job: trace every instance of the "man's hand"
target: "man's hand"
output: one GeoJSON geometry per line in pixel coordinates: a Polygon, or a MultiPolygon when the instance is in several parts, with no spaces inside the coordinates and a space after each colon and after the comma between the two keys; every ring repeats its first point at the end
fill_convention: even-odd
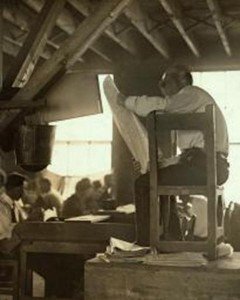
{"type": "Polygon", "coordinates": [[[119,92],[117,98],[117,104],[121,106],[125,107],[125,103],[126,97],[122,94],[119,92]]]}
{"type": "Polygon", "coordinates": [[[120,93],[115,84],[113,80],[110,75],[106,77],[103,83],[104,90],[105,94],[110,92],[110,95],[112,91],[112,93],[117,99],[116,103],[120,106],[121,106],[125,107],[124,102],[125,104],[126,96],[120,93]]]}

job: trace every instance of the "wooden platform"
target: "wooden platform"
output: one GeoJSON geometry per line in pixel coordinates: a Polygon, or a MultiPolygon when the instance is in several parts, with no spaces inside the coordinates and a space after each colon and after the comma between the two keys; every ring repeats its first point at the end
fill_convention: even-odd
{"type": "Polygon", "coordinates": [[[193,253],[181,254],[165,254],[158,261],[147,262],[151,264],[140,263],[112,262],[108,263],[93,259],[88,261],[85,266],[85,300],[108,300],[112,299],[117,300],[123,300],[127,299],[136,300],[235,300],[240,299],[240,252],[236,252],[231,258],[220,259],[214,262],[209,262],[203,258],[200,254],[193,253]],[[189,256],[193,257],[188,260],[189,256]]]}

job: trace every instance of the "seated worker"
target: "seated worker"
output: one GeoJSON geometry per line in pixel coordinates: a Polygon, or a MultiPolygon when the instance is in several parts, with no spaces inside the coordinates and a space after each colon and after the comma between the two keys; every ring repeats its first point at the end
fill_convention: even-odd
{"type": "Polygon", "coordinates": [[[20,239],[17,234],[14,228],[17,222],[21,222],[24,218],[21,209],[15,205],[15,202],[20,199],[23,193],[23,188],[25,177],[17,173],[12,173],[6,177],[1,169],[0,176],[0,253],[10,253],[17,247],[20,242],[20,239]]]}
{"type": "MultiPolygon", "coordinates": [[[[199,87],[192,85],[193,81],[192,76],[188,69],[183,66],[174,66],[167,69],[158,83],[164,97],[132,96],[128,97],[120,93],[118,96],[118,103],[133,112],[140,116],[145,117],[152,111],[159,110],[169,113],[188,113],[201,112],[205,111],[205,107],[210,104],[214,105],[216,109],[216,134],[217,168],[217,182],[220,186],[227,181],[229,173],[228,169],[229,165],[227,161],[228,151],[228,135],[226,123],[223,114],[214,100],[207,92],[199,87]]],[[[177,131],[177,145],[182,154],[162,162],[159,166],[160,181],[159,184],[168,185],[204,185],[206,182],[206,154],[204,151],[204,141],[203,134],[199,131],[177,131]]],[[[137,230],[139,244],[148,244],[149,236],[149,172],[140,176],[135,183],[135,198],[137,217],[141,221],[137,230]],[[142,223],[145,219],[145,224],[142,223]]]]}
{"type": "Polygon", "coordinates": [[[76,216],[85,215],[89,214],[96,213],[98,209],[98,205],[97,202],[99,195],[94,190],[89,179],[88,178],[84,178],[78,182],[77,183],[75,189],[75,193],[65,200],[63,204],[62,216],[65,218],[75,217],[76,216]]]}
{"type": "Polygon", "coordinates": [[[101,197],[103,200],[108,199],[112,197],[112,174],[106,174],[104,177],[104,181],[102,197],[101,197]]]}
{"type": "Polygon", "coordinates": [[[52,186],[51,182],[48,178],[44,178],[44,177],[39,179],[39,187],[40,197],[41,197],[45,207],[45,209],[49,209],[56,208],[58,218],[59,217],[61,216],[62,206],[62,199],[60,194],[52,188],[52,186]]]}

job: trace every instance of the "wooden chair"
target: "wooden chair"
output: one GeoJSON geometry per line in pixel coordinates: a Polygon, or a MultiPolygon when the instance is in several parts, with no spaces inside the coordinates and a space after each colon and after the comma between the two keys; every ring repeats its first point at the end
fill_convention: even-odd
{"type": "Polygon", "coordinates": [[[152,249],[162,252],[180,252],[184,251],[197,252],[207,252],[209,259],[214,260],[217,256],[216,249],[218,237],[223,235],[223,196],[222,198],[223,188],[217,186],[216,154],[215,135],[215,111],[213,105],[206,106],[206,112],[202,113],[170,114],[162,114],[156,111],[150,114],[148,118],[149,147],[150,165],[150,245],[152,249]],[[206,186],[195,186],[191,185],[187,186],[158,186],[158,171],[157,160],[158,156],[157,125],[162,130],[192,130],[199,130],[203,132],[205,143],[207,166],[207,182],[206,186]],[[208,237],[206,241],[174,241],[160,240],[160,226],[159,222],[161,213],[165,215],[165,219],[170,217],[166,215],[170,211],[166,209],[160,212],[160,195],[206,195],[208,202],[208,237]]]}
{"type": "Polygon", "coordinates": [[[19,299],[19,293],[18,274],[18,261],[14,259],[1,259],[0,257],[0,272],[2,272],[2,277],[0,277],[0,298],[1,300],[1,295],[11,295],[13,300],[15,300],[19,299]],[[4,274],[6,270],[7,274],[8,272],[7,277],[3,278],[3,272],[4,274]]]}

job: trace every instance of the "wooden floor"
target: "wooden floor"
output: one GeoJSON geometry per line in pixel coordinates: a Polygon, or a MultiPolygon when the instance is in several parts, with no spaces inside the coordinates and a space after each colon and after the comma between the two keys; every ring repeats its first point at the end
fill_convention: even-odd
{"type": "Polygon", "coordinates": [[[154,259],[150,258],[145,263],[132,263],[112,262],[108,263],[93,259],[87,262],[85,266],[85,300],[108,300],[112,299],[117,300],[123,300],[127,299],[138,300],[235,300],[240,299],[240,252],[236,252],[231,258],[220,259],[214,262],[209,262],[200,254],[189,253],[177,254],[164,254],[154,259]]]}

